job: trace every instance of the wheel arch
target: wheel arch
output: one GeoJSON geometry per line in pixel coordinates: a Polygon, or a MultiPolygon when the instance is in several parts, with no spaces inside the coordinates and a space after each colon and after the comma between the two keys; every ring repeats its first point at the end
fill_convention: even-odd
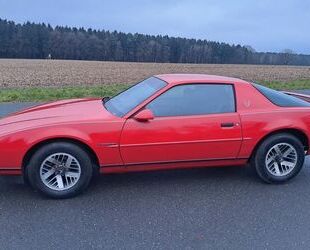
{"type": "Polygon", "coordinates": [[[293,135],[294,136],[299,139],[304,146],[305,150],[309,150],[309,139],[306,134],[301,130],[294,128],[289,128],[285,129],[281,129],[273,131],[272,132],[267,134],[259,140],[255,147],[254,148],[249,159],[250,162],[259,147],[263,142],[264,141],[271,136],[278,134],[284,133],[293,135]]]}
{"type": "Polygon", "coordinates": [[[88,145],[82,141],[77,139],[61,137],[57,138],[52,138],[41,141],[35,144],[27,151],[22,160],[22,170],[24,174],[24,172],[26,167],[34,153],[41,147],[50,143],[57,142],[66,142],[75,144],[79,146],[85,150],[89,155],[90,156],[94,166],[95,166],[98,171],[99,169],[99,159],[97,155],[93,149],[88,145]]]}

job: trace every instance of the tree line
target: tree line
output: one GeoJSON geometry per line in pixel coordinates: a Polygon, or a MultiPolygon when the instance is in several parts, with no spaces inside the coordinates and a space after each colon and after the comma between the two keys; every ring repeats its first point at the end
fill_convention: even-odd
{"type": "Polygon", "coordinates": [[[190,39],[157,35],[157,36],[152,35],[125,33],[121,32],[79,28],[75,28],[59,26],[53,27],[51,25],[31,23],[17,24],[14,22],[0,19],[0,58],[21,58],[42,59],[46,58],[59,59],[86,60],[113,61],[146,62],[194,63],[216,63],[239,64],[261,64],[284,65],[310,65],[310,55],[293,54],[291,50],[287,50],[282,53],[269,53],[256,52],[250,46],[232,45],[225,43],[196,39],[190,39]]]}

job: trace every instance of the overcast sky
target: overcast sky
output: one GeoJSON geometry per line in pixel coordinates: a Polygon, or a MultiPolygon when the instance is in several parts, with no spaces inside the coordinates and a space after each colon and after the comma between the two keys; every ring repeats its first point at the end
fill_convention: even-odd
{"type": "Polygon", "coordinates": [[[26,21],[50,23],[52,25],[63,25],[110,30],[116,30],[126,32],[134,32],[150,34],[158,34],[191,38],[197,38],[252,46],[258,51],[273,51],[277,52],[287,48],[299,53],[310,54],[310,0],[177,0],[158,0],[148,1],[136,0],[120,1],[114,0],[110,1],[100,0],[0,0],[0,17],[22,23],[26,21]]]}

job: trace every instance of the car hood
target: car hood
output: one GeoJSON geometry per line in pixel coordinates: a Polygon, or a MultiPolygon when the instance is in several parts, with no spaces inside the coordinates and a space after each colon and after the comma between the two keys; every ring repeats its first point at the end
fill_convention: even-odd
{"type": "Polygon", "coordinates": [[[72,99],[70,100],[65,100],[48,103],[32,107],[12,114],[1,119],[0,120],[0,134],[7,128],[17,130],[24,129],[30,127],[34,127],[46,125],[50,125],[62,123],[66,123],[85,122],[93,120],[109,120],[117,118],[109,113],[104,107],[100,99],[72,99]]]}

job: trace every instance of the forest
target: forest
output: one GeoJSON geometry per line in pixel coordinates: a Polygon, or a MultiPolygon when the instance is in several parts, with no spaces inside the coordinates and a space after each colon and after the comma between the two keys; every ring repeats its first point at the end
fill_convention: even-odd
{"type": "Polygon", "coordinates": [[[115,31],[100,30],[60,26],[53,27],[48,24],[27,22],[23,24],[18,24],[12,21],[0,19],[0,58],[56,59],[86,60],[109,61],[146,62],[193,63],[202,64],[206,63],[225,64],[255,64],[278,65],[310,65],[310,55],[295,54],[290,50],[286,50],[282,53],[257,52],[249,46],[234,45],[225,43],[206,40],[181,38],[158,35],[134,34],[115,31]]]}

